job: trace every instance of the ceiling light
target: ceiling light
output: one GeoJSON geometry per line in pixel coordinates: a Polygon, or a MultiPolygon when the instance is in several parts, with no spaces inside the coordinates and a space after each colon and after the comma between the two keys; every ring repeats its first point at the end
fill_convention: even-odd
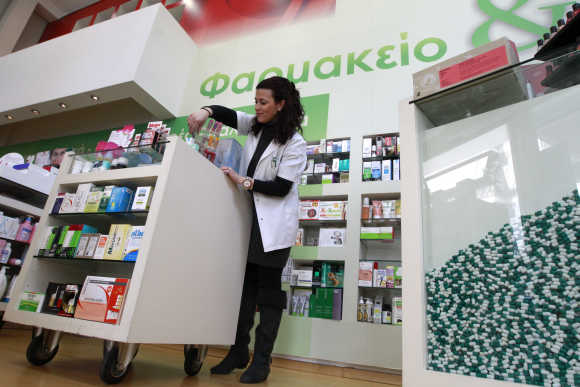
{"type": "Polygon", "coordinates": [[[36,115],[39,115],[40,113],[40,111],[36,109],[31,109],[31,112],[36,115]]]}
{"type": "Polygon", "coordinates": [[[10,114],[6,114],[5,117],[5,118],[9,120],[13,120],[14,118],[14,116],[10,114]]]}
{"type": "Polygon", "coordinates": [[[62,103],[62,102],[58,104],[58,106],[64,109],[65,109],[69,106],[65,103],[62,103]]]}
{"type": "Polygon", "coordinates": [[[94,101],[98,101],[99,99],[100,98],[96,95],[91,95],[90,98],[94,101]]]}

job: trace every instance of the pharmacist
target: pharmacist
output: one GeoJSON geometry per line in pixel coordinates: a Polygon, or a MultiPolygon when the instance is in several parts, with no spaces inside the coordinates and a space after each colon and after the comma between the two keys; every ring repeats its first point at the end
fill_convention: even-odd
{"type": "Polygon", "coordinates": [[[248,135],[241,158],[240,169],[241,176],[229,167],[222,167],[224,174],[247,190],[252,198],[253,218],[245,276],[235,342],[222,362],[211,369],[211,374],[228,374],[237,368],[245,368],[249,361],[250,330],[253,326],[256,305],[260,312],[260,323],[257,329],[252,363],[239,380],[243,383],[258,383],[266,380],[270,372],[271,354],[277,334],[283,310],[286,306],[286,293],[281,290],[281,274],[289,255],[291,246],[295,243],[298,226],[298,180],[306,165],[306,143],[300,134],[304,112],[298,91],[293,83],[282,77],[272,77],[262,81],[257,85],[255,95],[255,115],[238,112],[219,105],[207,106],[187,117],[190,131],[194,136],[209,117],[237,129],[240,135],[248,135]]]}

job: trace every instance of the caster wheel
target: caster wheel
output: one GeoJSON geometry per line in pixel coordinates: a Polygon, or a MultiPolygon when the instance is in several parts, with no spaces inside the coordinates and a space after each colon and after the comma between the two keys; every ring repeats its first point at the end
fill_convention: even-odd
{"type": "Polygon", "coordinates": [[[201,346],[185,345],[184,348],[184,353],[185,357],[184,364],[184,369],[187,375],[194,376],[198,374],[202,368],[203,362],[207,353],[207,346],[201,346]]]}
{"type": "Polygon", "coordinates": [[[103,361],[101,365],[100,372],[100,377],[102,381],[108,384],[117,384],[121,382],[124,378],[131,365],[131,364],[124,368],[124,369],[120,367],[118,359],[119,353],[119,347],[116,345],[111,348],[112,349],[104,351],[104,356],[103,361]]]}
{"type": "Polygon", "coordinates": [[[54,358],[58,351],[59,347],[58,344],[52,351],[48,351],[44,343],[44,339],[46,332],[43,332],[39,335],[33,335],[32,339],[27,349],[26,356],[27,359],[32,365],[41,366],[49,362],[54,358]]]}

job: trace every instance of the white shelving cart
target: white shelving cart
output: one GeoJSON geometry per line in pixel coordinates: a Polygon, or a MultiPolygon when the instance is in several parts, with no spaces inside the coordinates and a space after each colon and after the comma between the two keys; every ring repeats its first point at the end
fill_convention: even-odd
{"type": "MultiPolygon", "coordinates": [[[[16,171],[10,166],[2,166],[0,169],[0,210],[4,215],[13,217],[26,216],[32,216],[36,222],[40,217],[48,196],[54,177],[47,173],[43,174],[42,179],[29,179],[27,171],[16,171]]],[[[4,239],[12,244],[13,249],[12,257],[25,257],[27,253],[29,245],[27,243],[16,241],[10,238],[0,235],[0,238],[4,239]]],[[[9,294],[9,286],[6,291],[0,295],[0,328],[3,324],[3,316],[8,303],[9,294]]],[[[7,266],[6,271],[11,278],[19,274],[21,266],[0,263],[0,267],[7,266]]]]}
{"type": "Polygon", "coordinates": [[[251,216],[246,194],[240,191],[219,169],[177,137],[170,137],[162,155],[151,148],[134,148],[138,154],[148,154],[155,164],[130,168],[75,174],[71,173],[75,155],[67,155],[49,197],[15,288],[13,298],[6,309],[6,320],[34,327],[32,340],[27,351],[27,358],[32,364],[41,365],[50,361],[57,354],[61,333],[67,333],[104,339],[104,355],[100,372],[101,379],[108,383],[121,382],[137,351],[140,343],[185,344],[185,371],[191,376],[200,371],[209,344],[228,345],[234,342],[249,236],[251,216]],[[119,324],[115,325],[36,312],[18,311],[19,297],[24,291],[45,291],[49,282],[82,283],[89,274],[131,278],[119,324]],[[90,224],[106,235],[111,224],[127,223],[146,226],[136,262],[69,258],[40,258],[37,254],[47,227],[78,223],[90,224]],[[155,186],[149,211],[137,213],[83,213],[50,215],[58,192],[76,192],[78,184],[136,186],[155,186]]]}

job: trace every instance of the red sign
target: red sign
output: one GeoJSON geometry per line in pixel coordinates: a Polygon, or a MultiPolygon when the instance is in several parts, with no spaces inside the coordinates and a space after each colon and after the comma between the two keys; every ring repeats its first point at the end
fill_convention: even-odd
{"type": "MultiPolygon", "coordinates": [[[[198,44],[224,39],[255,31],[292,23],[301,20],[314,17],[334,15],[336,0],[194,0],[162,0],[161,2],[177,19],[189,36],[198,44]]],[[[41,42],[72,32],[78,22],[83,25],[92,25],[105,19],[143,8],[153,2],[145,0],[102,0],[90,6],[75,12],[61,19],[48,24],[40,41],[41,42]]]]}

